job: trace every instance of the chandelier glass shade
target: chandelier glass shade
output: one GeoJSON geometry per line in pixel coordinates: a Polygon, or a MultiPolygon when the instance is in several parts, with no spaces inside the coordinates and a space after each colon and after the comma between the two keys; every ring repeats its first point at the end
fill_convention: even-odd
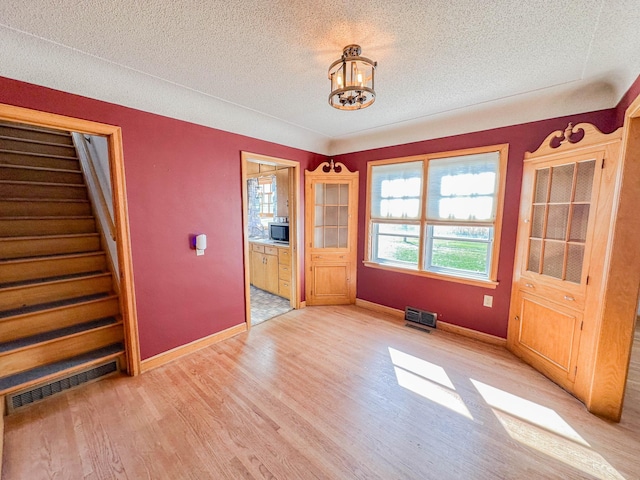
{"type": "Polygon", "coordinates": [[[343,110],[356,110],[368,107],[374,103],[376,95],[374,88],[374,76],[377,63],[361,56],[361,46],[352,44],[344,47],[342,57],[329,66],[328,76],[331,82],[331,92],[329,96],[329,104],[335,108],[343,110]]]}

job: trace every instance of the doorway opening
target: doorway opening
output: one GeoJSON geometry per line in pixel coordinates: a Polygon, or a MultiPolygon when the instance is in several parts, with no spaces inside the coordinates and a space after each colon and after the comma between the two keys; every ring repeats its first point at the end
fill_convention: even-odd
{"type": "Polygon", "coordinates": [[[287,312],[300,307],[298,243],[299,239],[298,224],[299,164],[293,161],[246,152],[242,152],[242,179],[245,277],[245,309],[248,328],[287,312]]]}
{"type": "MultiPolygon", "coordinates": [[[[114,241],[114,266],[119,278],[119,283],[113,281],[113,287],[118,293],[115,303],[122,321],[124,354],[124,368],[130,376],[140,374],[140,357],[130,240],[126,190],[125,183],[121,127],[54,114],[4,104],[0,104],[0,121],[16,125],[30,126],[40,135],[49,131],[56,135],[62,134],[57,132],[72,132],[90,139],[99,139],[104,141],[105,161],[105,175],[110,176],[111,186],[110,199],[112,203],[112,227],[106,236],[111,236],[114,241]]],[[[27,166],[14,165],[18,171],[22,167],[21,175],[28,171],[35,175],[43,172],[48,175],[53,175],[48,168],[36,165],[27,166]]],[[[67,171],[69,168],[54,168],[55,175],[75,175],[76,171],[67,171]]],[[[77,242],[72,245],[65,244],[59,248],[72,249],[71,256],[78,249],[77,242]]],[[[66,198],[63,194],[46,191],[45,197],[66,198]]],[[[34,207],[43,207],[47,202],[42,201],[37,203],[23,202],[34,207]]],[[[61,260],[67,255],[56,256],[48,250],[45,254],[61,260]]],[[[56,280],[67,281],[75,280],[66,276],[56,280]]],[[[55,160],[66,161],[66,157],[58,155],[55,160]]],[[[75,256],[93,256],[91,251],[86,254],[81,253],[75,256]]],[[[36,179],[28,183],[42,184],[41,180],[36,179]]],[[[78,276],[76,270],[72,272],[63,272],[78,276]]],[[[75,286],[67,288],[72,292],[76,291],[75,286]]],[[[73,228],[85,228],[72,223],[73,228]]],[[[62,203],[76,204],[70,200],[62,203]]],[[[82,217],[78,213],[74,213],[74,217],[82,217]]],[[[53,182],[49,177],[47,184],[53,182]]],[[[71,224],[67,221],[64,228],[71,224]]],[[[60,180],[63,184],[69,180],[60,180]]],[[[70,233],[67,237],[76,237],[70,233]]],[[[47,156],[39,154],[38,158],[47,156]]],[[[80,263],[75,262],[72,268],[80,263]]],[[[57,241],[56,248],[61,243],[57,241]]],[[[78,185],[77,192],[81,190],[78,185]]],[[[113,299],[107,294],[109,300],[113,299]]],[[[45,237],[35,237],[41,239],[45,237]]]]}

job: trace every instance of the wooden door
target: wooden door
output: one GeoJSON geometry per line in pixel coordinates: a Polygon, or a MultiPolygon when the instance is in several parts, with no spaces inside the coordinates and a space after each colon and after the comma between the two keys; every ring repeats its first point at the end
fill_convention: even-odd
{"type": "Polygon", "coordinates": [[[314,172],[307,171],[305,177],[305,230],[306,246],[305,250],[306,270],[306,305],[326,305],[355,303],[356,285],[357,212],[358,184],[358,172],[352,173],[342,164],[335,164],[331,161],[322,163],[314,172]]]}

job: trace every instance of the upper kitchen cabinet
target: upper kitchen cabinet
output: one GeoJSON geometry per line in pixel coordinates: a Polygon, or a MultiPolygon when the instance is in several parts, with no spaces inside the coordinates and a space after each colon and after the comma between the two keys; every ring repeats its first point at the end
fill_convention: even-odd
{"type": "Polygon", "coordinates": [[[276,213],[277,217],[289,217],[289,168],[279,168],[276,172],[276,190],[277,194],[276,213]]]}

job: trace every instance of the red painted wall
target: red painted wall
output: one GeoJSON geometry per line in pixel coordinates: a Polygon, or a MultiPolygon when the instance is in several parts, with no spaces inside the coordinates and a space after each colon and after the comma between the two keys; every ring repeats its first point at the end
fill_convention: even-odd
{"type": "Polygon", "coordinates": [[[407,305],[436,312],[439,320],[501,337],[506,337],[518,215],[524,153],[535,150],[552,131],[564,129],[568,122],[591,122],[607,134],[616,129],[616,109],[601,111],[431,140],[337,156],[334,160],[342,162],[351,170],[366,172],[367,161],[454,150],[496,144],[509,143],[509,148],[503,226],[498,271],[499,286],[495,289],[477,287],[446,281],[366,267],[362,264],[365,246],[366,173],[360,174],[357,298],[403,310],[407,305]],[[482,307],[484,294],[493,296],[493,308],[482,307]]]}
{"type": "MultiPolygon", "coordinates": [[[[143,359],[244,322],[245,314],[241,182],[241,150],[299,161],[302,172],[300,198],[304,198],[304,169],[314,167],[324,160],[324,156],[92,99],[0,77],[0,103],[9,104],[118,126],[122,128],[126,179],[141,352],[143,359]],[[207,233],[208,248],[204,256],[197,257],[189,244],[190,234],[207,233]]],[[[300,207],[299,225],[303,225],[303,203],[300,207]]]]}
{"type": "MultiPolygon", "coordinates": [[[[590,122],[609,133],[622,124],[624,110],[640,90],[640,78],[621,101],[618,108],[426,141],[336,156],[352,170],[361,170],[360,182],[358,298],[401,309],[408,305],[435,311],[441,320],[502,337],[506,336],[523,157],[525,151],[533,151],[551,131],[565,128],[568,122],[590,122]],[[506,194],[498,278],[501,284],[494,290],[363,267],[364,250],[366,173],[366,161],[466,148],[509,142],[506,194]],[[484,294],[495,296],[492,309],[481,306],[484,294]]],[[[242,249],[240,150],[298,161],[301,166],[299,224],[303,226],[304,169],[313,169],[326,158],[320,155],[87,98],[0,77],[0,102],[120,126],[123,132],[124,152],[141,348],[143,359],[244,322],[244,302],[242,249]],[[208,233],[209,247],[205,256],[197,258],[189,246],[189,234],[208,233]]]]}

